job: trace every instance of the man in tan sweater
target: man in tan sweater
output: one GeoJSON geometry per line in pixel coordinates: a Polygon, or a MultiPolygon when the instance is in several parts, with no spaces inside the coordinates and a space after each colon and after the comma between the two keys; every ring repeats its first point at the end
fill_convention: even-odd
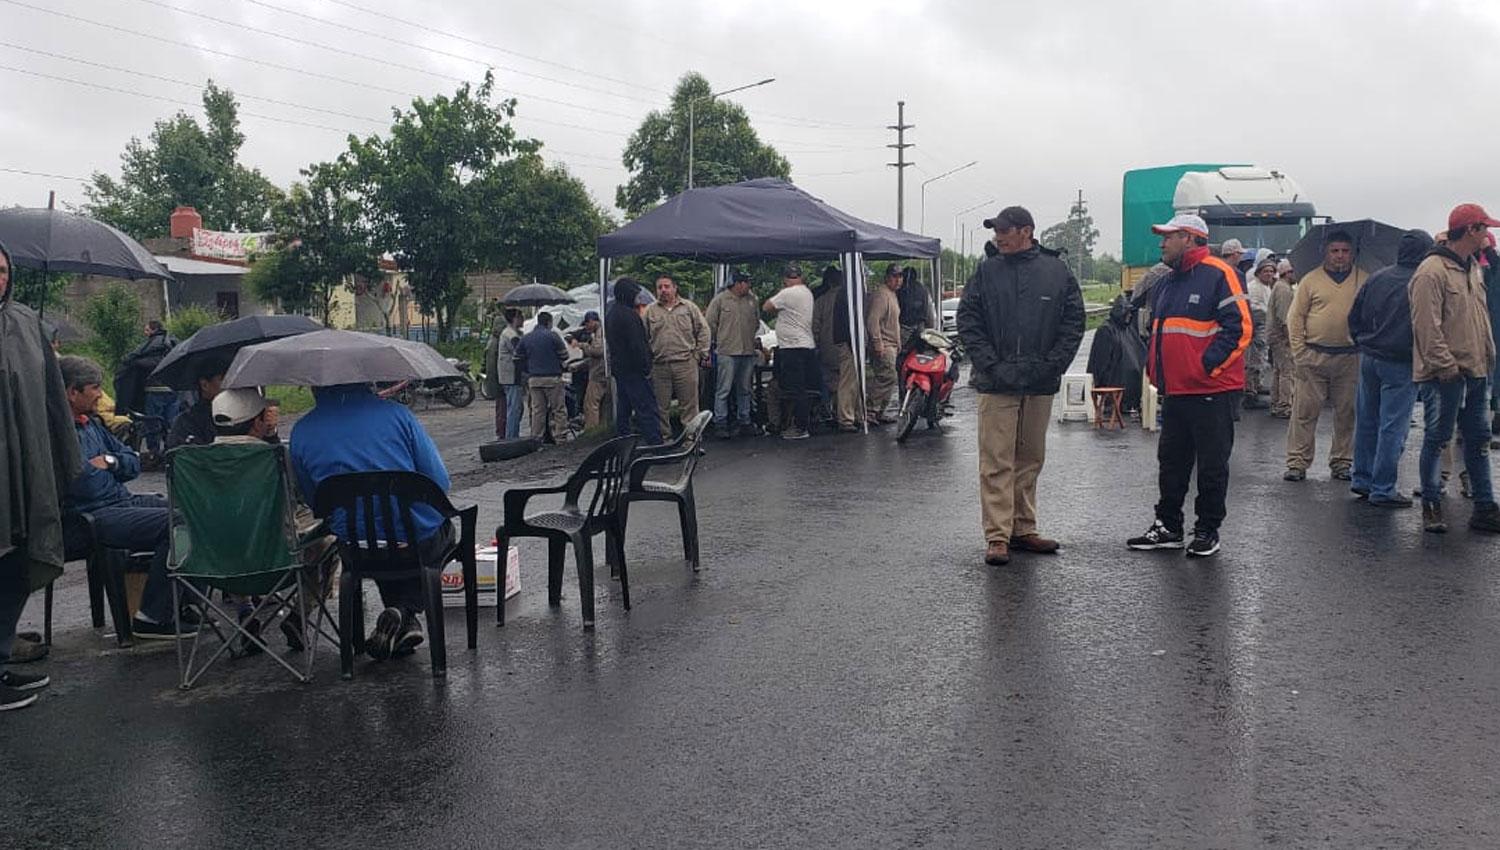
{"type": "Polygon", "coordinates": [[[1315,456],[1317,423],[1325,401],[1331,401],[1334,413],[1334,434],[1328,462],[1333,479],[1350,480],[1353,457],[1352,449],[1359,370],[1358,354],[1349,332],[1348,319],[1355,297],[1368,275],[1354,266],[1354,239],[1345,231],[1334,230],[1325,237],[1323,266],[1304,275],[1297,286],[1286,319],[1291,352],[1296,368],[1292,416],[1287,441],[1287,481],[1302,481],[1315,456]]]}
{"type": "Polygon", "coordinates": [[[883,282],[870,293],[866,322],[870,348],[866,395],[867,401],[866,417],[871,425],[888,424],[895,420],[884,413],[896,386],[896,357],[901,344],[899,303],[896,294],[904,282],[904,269],[894,263],[887,266],[883,282]]]}
{"type": "Polygon", "coordinates": [[[657,301],[647,308],[644,319],[653,361],[651,380],[656,398],[662,436],[670,437],[669,407],[673,398],[677,398],[681,421],[685,423],[698,413],[699,367],[708,365],[710,340],[708,326],[702,313],[696,305],[680,296],[675,282],[670,276],[662,275],[656,281],[657,301]]]}

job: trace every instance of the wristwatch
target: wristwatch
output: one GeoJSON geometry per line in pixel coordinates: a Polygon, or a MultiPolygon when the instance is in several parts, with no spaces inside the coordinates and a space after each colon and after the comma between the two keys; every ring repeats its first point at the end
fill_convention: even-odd
{"type": "Polygon", "coordinates": [[[118,459],[115,455],[106,453],[103,456],[105,462],[109,470],[111,471],[115,470],[118,465],[118,459]]]}

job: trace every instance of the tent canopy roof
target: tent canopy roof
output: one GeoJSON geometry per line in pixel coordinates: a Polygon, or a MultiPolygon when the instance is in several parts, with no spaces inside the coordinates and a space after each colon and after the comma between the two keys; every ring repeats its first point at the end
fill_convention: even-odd
{"type": "Polygon", "coordinates": [[[597,242],[599,256],[608,258],[637,255],[663,255],[709,262],[730,263],[772,259],[801,259],[858,252],[872,259],[933,258],[939,256],[941,241],[858,219],[831,206],[787,182],[774,178],[762,178],[729,185],[687,190],[612,233],[600,237],[597,242]]]}

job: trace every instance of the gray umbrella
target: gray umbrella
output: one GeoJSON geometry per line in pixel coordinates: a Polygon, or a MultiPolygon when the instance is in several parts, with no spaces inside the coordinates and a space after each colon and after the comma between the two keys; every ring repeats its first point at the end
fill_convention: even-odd
{"type": "Polygon", "coordinates": [[[150,278],[173,280],[171,273],[142,245],[114,227],[86,217],[48,208],[13,208],[0,210],[0,242],[6,245],[16,266],[46,271],[89,274],[130,279],[150,278]]]}
{"type": "Polygon", "coordinates": [[[575,302],[575,298],[564,291],[554,286],[534,283],[520,286],[512,290],[501,299],[502,303],[509,306],[532,307],[539,307],[560,304],[570,304],[575,302]]]}
{"type": "Polygon", "coordinates": [[[437,351],[423,343],[360,332],[339,330],[320,330],[241,348],[230,365],[223,385],[227,388],[274,385],[329,386],[458,376],[457,370],[437,351]]]}

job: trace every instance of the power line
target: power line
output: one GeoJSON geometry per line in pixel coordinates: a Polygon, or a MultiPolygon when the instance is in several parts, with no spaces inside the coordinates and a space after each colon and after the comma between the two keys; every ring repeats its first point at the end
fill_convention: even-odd
{"type": "Polygon", "coordinates": [[[8,167],[0,167],[0,172],[2,172],[53,179],[67,180],[87,184],[91,182],[88,178],[34,171],[8,167]]]}

